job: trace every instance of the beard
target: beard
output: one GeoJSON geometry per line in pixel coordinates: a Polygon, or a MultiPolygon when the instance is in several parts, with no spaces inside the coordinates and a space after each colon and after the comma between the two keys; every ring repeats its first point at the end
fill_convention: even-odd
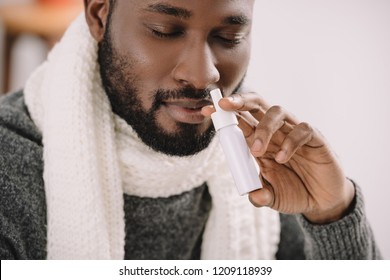
{"type": "MultiPolygon", "coordinates": [[[[210,99],[209,90],[199,90],[191,87],[187,87],[175,90],[157,89],[151,93],[141,92],[143,88],[137,87],[137,83],[138,79],[134,73],[134,62],[129,58],[118,53],[112,43],[110,29],[113,6],[110,7],[105,33],[103,39],[99,44],[98,53],[98,60],[100,67],[100,72],[102,83],[111,104],[113,112],[126,121],[133,129],[141,140],[147,145],[155,151],[174,156],[191,156],[207,148],[215,135],[215,130],[212,124],[205,130],[201,131],[200,125],[183,123],[176,122],[176,130],[173,132],[167,132],[158,124],[157,117],[160,109],[164,104],[164,100],[184,98],[197,99],[210,99]],[[143,110],[140,94],[146,94],[154,100],[149,110],[143,110]]],[[[245,75],[244,75],[237,85],[233,93],[237,92],[241,88],[245,75]]]]}
{"type": "Polygon", "coordinates": [[[103,40],[99,43],[98,58],[103,86],[108,96],[113,112],[125,120],[134,130],[140,139],[147,145],[154,150],[168,155],[177,156],[188,156],[196,154],[206,148],[212,140],[215,134],[214,126],[210,125],[205,132],[199,132],[199,125],[183,123],[176,123],[177,129],[173,132],[167,132],[162,129],[157,121],[157,117],[159,110],[164,104],[164,100],[170,99],[183,98],[204,99],[209,98],[209,90],[198,90],[188,87],[176,90],[170,90],[158,89],[150,95],[154,98],[153,103],[150,109],[146,111],[142,108],[141,100],[138,96],[142,94],[140,89],[136,85],[138,80],[133,73],[131,60],[118,54],[112,45],[112,41],[110,38],[109,26],[108,25],[103,40]]]}

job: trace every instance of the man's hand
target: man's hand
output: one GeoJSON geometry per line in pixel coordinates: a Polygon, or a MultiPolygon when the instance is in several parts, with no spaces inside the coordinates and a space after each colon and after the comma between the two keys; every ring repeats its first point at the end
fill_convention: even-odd
{"type": "MultiPolygon", "coordinates": [[[[263,188],[249,193],[249,199],[256,207],[268,206],[282,213],[302,213],[310,222],[322,224],[335,221],[343,217],[354,198],[355,192],[352,182],[346,178],[336,157],[319,131],[315,129],[306,123],[300,122],[291,114],[278,106],[271,107],[257,94],[251,93],[235,94],[220,100],[219,105],[224,110],[237,112],[240,127],[243,131],[251,151],[260,166],[263,188]]],[[[202,113],[206,116],[210,116],[214,111],[213,106],[203,107],[202,113]]]]}

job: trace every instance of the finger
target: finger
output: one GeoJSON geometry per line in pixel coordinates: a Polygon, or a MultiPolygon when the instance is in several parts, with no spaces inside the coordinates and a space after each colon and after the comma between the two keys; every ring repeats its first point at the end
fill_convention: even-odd
{"type": "Polygon", "coordinates": [[[210,117],[212,113],[213,114],[216,111],[213,105],[210,105],[202,107],[201,112],[202,115],[206,117],[210,117]]]}
{"type": "Polygon", "coordinates": [[[238,111],[240,112],[236,112],[236,114],[238,121],[238,125],[241,129],[242,130],[245,137],[246,139],[247,137],[247,141],[249,140],[248,138],[251,138],[254,133],[256,128],[258,124],[258,121],[248,112],[242,111],[238,111]]]}
{"type": "Polygon", "coordinates": [[[286,111],[282,107],[278,106],[272,106],[266,113],[258,125],[255,132],[254,140],[253,144],[251,148],[252,153],[255,157],[259,157],[263,155],[266,151],[271,139],[276,132],[284,126],[285,126],[286,134],[290,132],[292,128],[291,124],[286,123],[286,119],[288,119],[288,115],[286,111]]]}
{"type": "Polygon", "coordinates": [[[280,149],[276,155],[275,160],[279,163],[284,163],[288,162],[291,158],[297,151],[297,150],[305,145],[316,147],[322,146],[325,142],[322,142],[320,137],[316,130],[311,127],[308,123],[303,122],[294,127],[294,128],[286,137],[281,145],[280,149]]]}
{"type": "Polygon", "coordinates": [[[276,155],[275,160],[280,163],[284,163],[288,161],[295,153],[298,149],[307,143],[312,139],[313,135],[313,130],[309,124],[305,123],[300,123],[287,135],[282,144],[280,150],[276,155]]]}
{"type": "MultiPolygon", "coordinates": [[[[248,112],[240,111],[238,112],[234,112],[236,115],[238,120],[239,126],[242,130],[244,135],[246,138],[250,137],[253,133],[258,123],[258,121],[248,112]]],[[[211,117],[212,114],[216,111],[214,106],[213,105],[210,105],[202,107],[201,112],[205,117],[211,117]]]]}
{"type": "MultiPolygon", "coordinates": [[[[247,112],[234,112],[236,115],[238,120],[239,126],[243,132],[243,133],[246,138],[250,137],[253,133],[258,123],[258,121],[251,115],[247,112]]],[[[202,107],[201,112],[205,117],[211,117],[212,114],[216,111],[213,105],[208,105],[210,106],[206,106],[202,107]]]]}
{"type": "Polygon", "coordinates": [[[265,207],[263,206],[271,207],[273,206],[274,196],[272,190],[272,188],[266,185],[264,185],[261,189],[250,192],[248,196],[249,201],[256,207],[265,207]]]}
{"type": "Polygon", "coordinates": [[[237,114],[238,124],[239,127],[242,131],[245,138],[246,138],[248,144],[248,138],[251,138],[252,135],[254,135],[254,133],[256,126],[249,121],[243,116],[239,114],[237,114]]]}
{"type": "Polygon", "coordinates": [[[264,99],[259,95],[250,91],[249,93],[237,93],[225,98],[221,99],[219,102],[220,107],[225,110],[232,111],[247,111],[260,116],[256,116],[257,119],[260,119],[266,110],[270,107],[264,99]]]}

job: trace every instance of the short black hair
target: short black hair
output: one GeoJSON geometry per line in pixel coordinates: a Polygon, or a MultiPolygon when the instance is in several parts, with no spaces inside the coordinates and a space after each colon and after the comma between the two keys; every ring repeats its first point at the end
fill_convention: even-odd
{"type": "Polygon", "coordinates": [[[116,0],[110,0],[109,3],[109,11],[111,11],[112,12],[115,7],[116,3],[117,3],[116,0]]]}
{"type": "Polygon", "coordinates": [[[110,0],[109,3],[109,9],[107,19],[107,27],[108,29],[111,24],[111,21],[114,10],[115,7],[117,2],[115,1],[117,0],[110,0]]]}

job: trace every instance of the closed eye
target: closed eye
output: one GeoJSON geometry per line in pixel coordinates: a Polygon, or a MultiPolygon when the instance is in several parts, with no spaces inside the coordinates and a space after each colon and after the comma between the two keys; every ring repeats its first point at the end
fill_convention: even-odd
{"type": "Polygon", "coordinates": [[[236,45],[240,44],[242,40],[242,38],[240,38],[230,39],[219,36],[218,39],[219,39],[225,43],[229,44],[236,45]]]}
{"type": "Polygon", "coordinates": [[[229,34],[231,33],[228,33],[224,34],[217,34],[216,33],[215,38],[221,41],[222,43],[233,46],[239,45],[246,37],[246,34],[244,33],[235,33],[229,34]]]}
{"type": "Polygon", "coordinates": [[[152,34],[154,36],[158,38],[175,38],[179,37],[184,34],[184,31],[182,27],[177,25],[173,25],[169,24],[169,25],[164,24],[160,24],[148,23],[150,24],[145,24],[145,26],[152,34]]]}
{"type": "Polygon", "coordinates": [[[154,29],[150,29],[153,35],[159,38],[177,38],[184,34],[183,33],[182,31],[166,32],[162,32],[158,30],[154,29]]]}

